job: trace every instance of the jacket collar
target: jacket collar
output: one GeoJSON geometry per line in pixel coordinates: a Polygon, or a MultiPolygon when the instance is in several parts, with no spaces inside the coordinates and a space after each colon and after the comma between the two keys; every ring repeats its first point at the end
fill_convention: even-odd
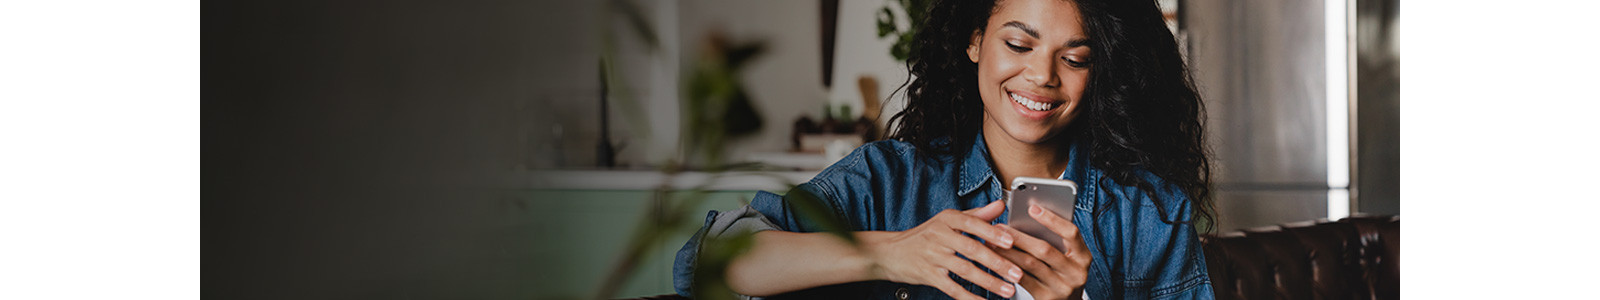
{"type": "Polygon", "coordinates": [[[993,174],[989,155],[984,137],[980,131],[972,144],[971,149],[967,151],[964,159],[962,160],[959,178],[959,186],[958,195],[964,197],[969,195],[978,189],[996,180],[993,174]]]}
{"type": "MultiPolygon", "coordinates": [[[[993,173],[991,157],[987,149],[986,143],[981,131],[974,140],[972,147],[966,154],[961,163],[959,182],[959,195],[964,197],[993,182],[1002,188],[1008,183],[1000,183],[993,173]]],[[[1080,142],[1074,141],[1069,148],[1069,158],[1067,166],[1060,179],[1072,180],[1078,182],[1081,187],[1086,180],[1091,180],[1089,164],[1086,160],[1087,156],[1080,142]]]]}

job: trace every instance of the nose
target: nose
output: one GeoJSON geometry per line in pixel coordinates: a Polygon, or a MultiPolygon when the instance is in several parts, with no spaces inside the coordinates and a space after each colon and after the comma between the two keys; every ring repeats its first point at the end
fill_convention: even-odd
{"type": "Polygon", "coordinates": [[[1054,88],[1060,86],[1061,80],[1056,71],[1053,55],[1037,55],[1029,60],[1023,74],[1025,80],[1039,86],[1049,88],[1054,88]]]}

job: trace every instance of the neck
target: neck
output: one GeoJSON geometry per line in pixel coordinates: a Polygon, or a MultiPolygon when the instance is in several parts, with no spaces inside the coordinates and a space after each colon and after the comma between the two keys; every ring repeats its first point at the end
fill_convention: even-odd
{"type": "Polygon", "coordinates": [[[1066,144],[1060,136],[1041,143],[1028,143],[1014,139],[996,125],[987,123],[982,133],[994,164],[996,176],[1002,179],[1001,185],[1008,187],[1016,177],[1034,177],[1055,179],[1065,171],[1069,156],[1066,150],[1066,144]]]}

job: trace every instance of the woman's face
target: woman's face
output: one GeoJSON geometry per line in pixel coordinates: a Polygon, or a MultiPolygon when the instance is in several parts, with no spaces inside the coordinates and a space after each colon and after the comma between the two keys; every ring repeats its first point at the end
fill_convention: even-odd
{"type": "Polygon", "coordinates": [[[1045,143],[1069,124],[1078,113],[1089,74],[1087,36],[1084,32],[1079,12],[1074,2],[1061,0],[1001,0],[981,33],[976,33],[967,51],[969,58],[978,65],[978,84],[985,110],[984,129],[990,136],[993,130],[999,130],[1016,141],[1032,144],[1045,143]]]}

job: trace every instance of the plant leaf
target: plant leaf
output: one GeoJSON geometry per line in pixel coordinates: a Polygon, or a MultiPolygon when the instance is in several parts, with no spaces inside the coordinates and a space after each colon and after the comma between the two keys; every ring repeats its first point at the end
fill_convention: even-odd
{"type": "Polygon", "coordinates": [[[878,37],[881,38],[897,32],[894,15],[889,7],[885,6],[878,12],[876,21],[878,37]]]}
{"type": "Polygon", "coordinates": [[[812,193],[800,188],[793,188],[784,198],[785,203],[796,210],[797,216],[803,224],[802,226],[814,228],[837,236],[854,245],[857,241],[852,233],[853,229],[849,222],[833,212],[829,205],[821,198],[812,193]]]}

